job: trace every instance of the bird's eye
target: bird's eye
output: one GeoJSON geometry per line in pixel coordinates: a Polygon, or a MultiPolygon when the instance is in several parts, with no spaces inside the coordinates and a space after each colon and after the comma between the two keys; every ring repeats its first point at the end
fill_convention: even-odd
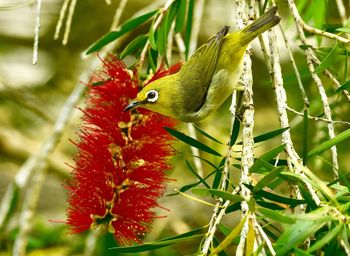
{"type": "Polygon", "coordinates": [[[147,100],[148,102],[152,102],[152,103],[156,101],[157,101],[158,97],[158,92],[155,90],[150,90],[147,94],[147,100]]]}

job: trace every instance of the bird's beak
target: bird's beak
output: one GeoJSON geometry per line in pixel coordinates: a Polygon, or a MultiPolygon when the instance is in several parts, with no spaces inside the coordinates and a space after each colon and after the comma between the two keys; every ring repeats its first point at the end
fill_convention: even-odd
{"type": "Polygon", "coordinates": [[[125,112],[130,110],[139,105],[141,103],[137,101],[133,101],[135,102],[132,102],[128,105],[127,105],[123,111],[125,112]]]}

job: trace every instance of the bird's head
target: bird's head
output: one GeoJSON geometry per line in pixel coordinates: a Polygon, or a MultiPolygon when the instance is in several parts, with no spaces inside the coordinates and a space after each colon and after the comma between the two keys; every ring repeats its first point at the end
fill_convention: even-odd
{"type": "Polygon", "coordinates": [[[137,96],[124,110],[125,111],[131,110],[137,107],[141,107],[167,116],[176,117],[174,113],[174,103],[175,97],[177,93],[177,89],[175,81],[172,76],[167,76],[156,80],[152,82],[146,86],[139,92],[137,96]]]}

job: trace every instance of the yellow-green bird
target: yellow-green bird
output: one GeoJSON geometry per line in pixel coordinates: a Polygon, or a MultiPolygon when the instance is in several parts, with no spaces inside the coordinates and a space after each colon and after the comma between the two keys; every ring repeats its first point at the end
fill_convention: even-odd
{"type": "Polygon", "coordinates": [[[244,53],[249,43],[257,36],[279,23],[280,19],[276,14],[278,7],[273,7],[252,23],[243,29],[233,33],[228,33],[229,26],[224,26],[220,32],[211,38],[195,52],[176,74],[166,76],[152,82],[143,88],[138,94],[135,100],[126,107],[125,111],[138,107],[142,107],[167,116],[173,117],[185,122],[194,122],[199,121],[206,117],[220,106],[231,94],[234,90],[239,88],[237,83],[242,71],[242,61],[244,53]]]}

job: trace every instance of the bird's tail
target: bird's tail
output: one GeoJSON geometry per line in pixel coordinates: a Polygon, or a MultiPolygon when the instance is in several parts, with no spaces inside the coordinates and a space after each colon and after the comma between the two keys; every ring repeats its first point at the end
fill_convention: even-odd
{"type": "Polygon", "coordinates": [[[280,17],[276,15],[278,8],[277,6],[274,6],[252,23],[246,27],[239,32],[243,33],[241,44],[244,45],[248,44],[250,42],[256,37],[267,30],[268,30],[276,25],[280,22],[280,17]]]}

